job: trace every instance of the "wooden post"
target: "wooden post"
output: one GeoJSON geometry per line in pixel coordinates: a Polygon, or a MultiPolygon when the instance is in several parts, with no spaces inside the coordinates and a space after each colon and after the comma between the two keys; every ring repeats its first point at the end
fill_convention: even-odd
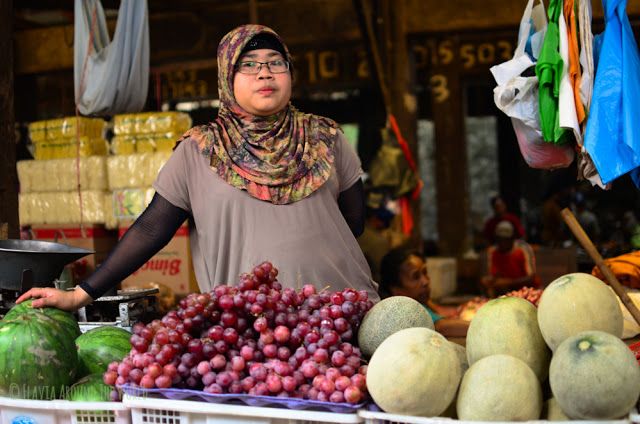
{"type": "Polygon", "coordinates": [[[0,60],[0,223],[7,223],[8,230],[6,235],[10,238],[19,238],[18,205],[18,185],[16,167],[16,147],[14,113],[13,42],[13,0],[0,0],[0,56],[3,60],[0,60]]]}
{"type": "Polygon", "coordinates": [[[470,244],[470,208],[465,121],[464,94],[460,66],[455,60],[448,64],[442,64],[432,67],[428,82],[431,89],[431,99],[435,132],[436,174],[437,222],[440,254],[450,256],[461,257],[470,244]]]}

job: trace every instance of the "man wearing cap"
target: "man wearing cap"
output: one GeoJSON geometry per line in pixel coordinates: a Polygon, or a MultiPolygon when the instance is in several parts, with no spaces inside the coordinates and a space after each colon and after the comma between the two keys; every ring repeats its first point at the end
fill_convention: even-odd
{"type": "Polygon", "coordinates": [[[535,260],[531,247],[525,241],[515,238],[515,230],[512,222],[504,220],[498,223],[495,229],[495,244],[489,247],[487,254],[489,275],[483,277],[481,282],[490,297],[526,286],[539,287],[539,279],[536,275],[535,260]]]}

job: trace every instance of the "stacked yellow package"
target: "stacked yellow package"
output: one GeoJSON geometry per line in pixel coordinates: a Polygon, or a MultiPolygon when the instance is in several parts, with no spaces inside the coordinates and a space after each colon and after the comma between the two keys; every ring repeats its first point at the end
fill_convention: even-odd
{"type": "Polygon", "coordinates": [[[133,188],[114,190],[111,197],[108,214],[112,215],[114,221],[118,224],[125,223],[129,223],[137,218],[145,209],[151,201],[155,193],[154,188],[133,188]]]}
{"type": "Polygon", "coordinates": [[[84,157],[95,155],[107,155],[108,145],[104,137],[105,122],[101,119],[81,117],[67,117],[58,119],[34,122],[28,125],[30,138],[34,145],[34,155],[37,160],[72,158],[77,156],[84,157]]]}
{"type": "Polygon", "coordinates": [[[105,222],[104,200],[106,192],[98,190],[81,191],[82,201],[82,211],[80,207],[80,197],[78,191],[19,193],[19,216],[21,225],[64,224],[75,224],[79,222],[101,224],[105,222]]]}
{"type": "Polygon", "coordinates": [[[26,160],[17,162],[17,170],[21,193],[42,192],[53,192],[77,190],[79,174],[81,190],[106,190],[108,186],[107,175],[107,156],[90,156],[78,159],[55,159],[42,161],[36,160],[26,160]]]}
{"type": "Polygon", "coordinates": [[[189,115],[181,112],[150,112],[135,114],[124,114],[114,116],[114,128],[115,136],[111,142],[111,152],[116,155],[126,155],[136,153],[146,153],[168,151],[172,150],[177,139],[190,128],[192,123],[189,115]]]}
{"type": "Polygon", "coordinates": [[[107,161],[108,186],[111,193],[105,204],[106,214],[109,228],[114,228],[114,223],[120,224],[134,220],[142,213],[151,200],[155,192],[151,186],[161,169],[172,153],[168,152],[144,153],[109,157],[107,161]]]}
{"type": "Polygon", "coordinates": [[[118,189],[133,188],[150,187],[164,164],[169,158],[172,152],[158,152],[156,153],[146,153],[118,156],[112,156],[107,159],[108,188],[113,191],[118,189]]]}

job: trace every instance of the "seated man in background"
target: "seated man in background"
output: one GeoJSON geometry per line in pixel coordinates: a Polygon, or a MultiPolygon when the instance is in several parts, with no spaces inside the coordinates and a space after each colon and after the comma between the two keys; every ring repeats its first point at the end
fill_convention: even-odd
{"type": "Polygon", "coordinates": [[[501,221],[495,227],[495,244],[489,247],[487,254],[489,275],[483,277],[481,282],[490,298],[525,286],[536,287],[540,285],[539,279],[536,275],[535,258],[531,247],[524,240],[516,239],[514,225],[509,221],[501,221]]]}
{"type": "Polygon", "coordinates": [[[488,245],[495,243],[495,233],[496,227],[500,222],[505,221],[512,223],[517,238],[524,238],[525,234],[525,231],[518,216],[508,211],[505,201],[499,196],[495,196],[490,199],[490,204],[495,214],[484,223],[483,235],[488,245]]]}
{"type": "Polygon", "coordinates": [[[426,264],[421,255],[415,250],[404,248],[395,248],[385,255],[381,263],[381,277],[379,289],[381,298],[392,296],[408,296],[421,303],[432,318],[436,331],[448,338],[456,338],[465,337],[470,323],[456,318],[443,317],[447,310],[433,301],[430,296],[431,290],[429,277],[426,264]]]}

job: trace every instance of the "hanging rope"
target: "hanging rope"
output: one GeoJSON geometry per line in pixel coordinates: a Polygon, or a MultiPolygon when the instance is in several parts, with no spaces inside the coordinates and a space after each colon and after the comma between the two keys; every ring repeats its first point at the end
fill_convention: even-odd
{"type": "Polygon", "coordinates": [[[85,81],[87,65],[89,57],[93,51],[94,30],[97,19],[97,3],[93,7],[88,46],[87,47],[87,53],[84,59],[80,83],[80,89],[75,101],[76,133],[76,169],[77,189],[79,202],[80,220],[80,228],[83,237],[86,237],[83,219],[84,214],[81,182],[80,161],[80,124],[79,99],[81,99],[85,89],[85,81]]]}

